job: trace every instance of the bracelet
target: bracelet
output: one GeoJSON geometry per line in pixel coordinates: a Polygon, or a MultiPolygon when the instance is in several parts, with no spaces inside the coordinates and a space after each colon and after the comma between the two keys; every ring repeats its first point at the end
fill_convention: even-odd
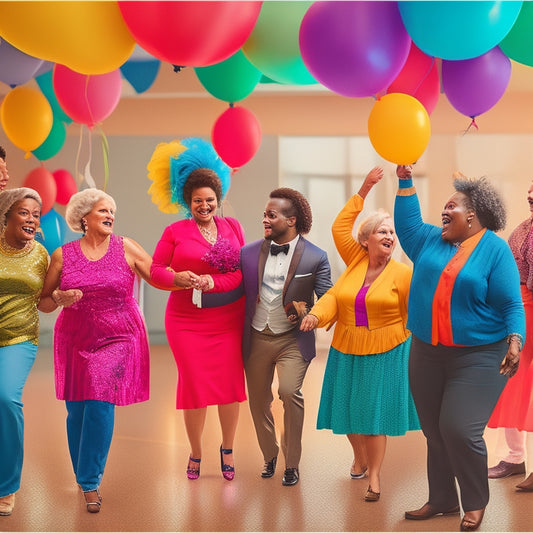
{"type": "Polygon", "coordinates": [[[519,345],[519,351],[521,351],[523,346],[523,337],[521,334],[517,333],[510,333],[506,338],[507,344],[511,344],[509,343],[514,339],[518,341],[519,345]]]}

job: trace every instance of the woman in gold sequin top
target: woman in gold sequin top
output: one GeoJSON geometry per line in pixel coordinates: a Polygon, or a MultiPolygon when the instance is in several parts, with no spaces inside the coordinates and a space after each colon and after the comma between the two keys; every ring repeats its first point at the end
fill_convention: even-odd
{"type": "Polygon", "coordinates": [[[23,436],[24,426],[22,396],[23,388],[36,356],[39,330],[39,320],[37,306],[48,264],[48,255],[46,249],[33,239],[39,227],[42,202],[36,191],[28,188],[18,188],[4,191],[0,194],[0,516],[10,515],[13,510],[16,493],[20,486],[23,457],[23,436]]]}

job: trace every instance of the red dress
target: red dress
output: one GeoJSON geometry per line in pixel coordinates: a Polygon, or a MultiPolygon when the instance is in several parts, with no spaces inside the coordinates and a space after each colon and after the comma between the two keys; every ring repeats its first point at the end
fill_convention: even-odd
{"type": "MultiPolygon", "coordinates": [[[[168,300],[165,317],[165,327],[168,341],[177,364],[178,378],[176,407],[181,410],[246,401],[242,355],[242,333],[244,318],[244,298],[218,307],[198,308],[192,301],[192,288],[172,291],[168,300]]],[[[214,292],[225,292],[237,287],[243,279],[240,270],[224,272],[224,258],[231,255],[238,260],[239,251],[245,241],[242,227],[235,219],[214,217],[217,228],[217,243],[211,245],[201,234],[194,220],[190,219],[175,222],[165,229],[153,255],[152,279],[161,285],[171,288],[174,274],[166,269],[169,265],[176,272],[189,270],[197,274],[211,274],[215,283],[214,292]],[[220,249],[220,261],[209,260],[217,255],[212,252],[220,249]]]]}

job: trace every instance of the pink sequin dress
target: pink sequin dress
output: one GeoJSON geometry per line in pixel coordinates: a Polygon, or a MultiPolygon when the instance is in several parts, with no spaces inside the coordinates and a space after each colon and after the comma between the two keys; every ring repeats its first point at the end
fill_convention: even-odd
{"type": "Polygon", "coordinates": [[[83,293],[82,299],[71,306],[63,308],[56,321],[54,332],[54,354],[56,395],[58,399],[72,401],[93,400],[106,401],[120,406],[144,401],[149,398],[149,350],[146,329],[140,308],[133,295],[135,275],[126,261],[122,237],[112,235],[106,255],[96,261],[90,261],[82,252],[79,240],[63,245],[63,263],[60,286],[61,291],[78,287],[83,293]]]}

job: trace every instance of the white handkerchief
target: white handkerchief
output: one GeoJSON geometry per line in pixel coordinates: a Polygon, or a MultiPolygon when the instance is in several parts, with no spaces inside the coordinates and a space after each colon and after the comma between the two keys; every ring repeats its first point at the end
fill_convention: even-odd
{"type": "Polygon", "coordinates": [[[198,308],[202,308],[202,291],[198,289],[193,289],[192,296],[192,303],[196,305],[198,308]]]}

